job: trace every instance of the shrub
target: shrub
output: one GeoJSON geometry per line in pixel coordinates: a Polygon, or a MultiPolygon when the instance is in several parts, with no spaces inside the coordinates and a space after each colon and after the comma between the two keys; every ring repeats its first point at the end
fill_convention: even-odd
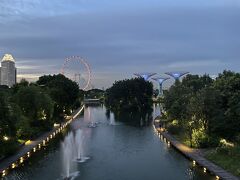
{"type": "Polygon", "coordinates": [[[172,123],[168,125],[167,129],[169,133],[175,135],[179,134],[181,129],[179,125],[175,124],[172,124],[172,123]]]}

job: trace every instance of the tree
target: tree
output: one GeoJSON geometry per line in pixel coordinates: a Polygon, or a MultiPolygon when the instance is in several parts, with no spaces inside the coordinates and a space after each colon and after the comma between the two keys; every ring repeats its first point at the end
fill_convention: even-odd
{"type": "Polygon", "coordinates": [[[224,138],[234,141],[239,134],[240,130],[240,112],[239,114],[240,106],[240,75],[239,73],[235,73],[231,71],[225,71],[221,74],[219,74],[219,76],[214,84],[214,88],[218,90],[220,94],[222,101],[221,108],[224,113],[224,119],[218,124],[218,128],[215,133],[224,138]]]}
{"type": "Polygon", "coordinates": [[[120,110],[126,109],[133,110],[138,110],[143,109],[152,105],[153,87],[153,85],[149,82],[148,82],[141,78],[137,78],[133,79],[129,79],[115,82],[112,87],[106,90],[106,104],[113,109],[120,110]]]}
{"type": "Polygon", "coordinates": [[[51,76],[52,75],[44,76],[40,77],[38,81],[37,82],[38,85],[43,87],[48,93],[53,100],[54,102],[54,117],[62,119],[64,113],[69,113],[71,109],[73,109],[76,105],[80,103],[80,98],[81,94],[78,87],[77,83],[72,81],[61,74],[57,74],[59,75],[55,75],[51,76]]]}
{"type": "Polygon", "coordinates": [[[11,132],[10,124],[11,126],[10,122],[10,118],[9,113],[10,115],[9,107],[9,103],[7,102],[7,98],[5,94],[4,93],[0,93],[0,138],[3,139],[1,138],[5,135],[9,136],[14,133],[11,132]]]}
{"type": "Polygon", "coordinates": [[[19,106],[23,116],[18,124],[19,125],[18,130],[19,128],[18,133],[21,132],[25,133],[20,129],[27,129],[23,127],[30,127],[36,130],[32,133],[40,133],[41,131],[45,131],[50,129],[52,127],[53,123],[52,117],[53,111],[53,103],[49,95],[42,91],[39,87],[33,86],[29,86],[27,87],[22,87],[20,88],[15,96],[15,101],[18,105],[19,106]]]}
{"type": "Polygon", "coordinates": [[[136,78],[134,79],[129,79],[125,80],[117,81],[113,84],[113,86],[106,90],[105,99],[106,104],[107,108],[112,110],[114,112],[115,116],[116,119],[121,120],[125,119],[126,121],[130,122],[137,121],[135,120],[140,121],[140,125],[144,125],[149,123],[145,122],[150,120],[149,119],[144,117],[150,117],[150,115],[152,111],[152,105],[153,87],[152,83],[148,82],[141,78],[136,78]],[[136,115],[140,115],[137,118],[136,115]]]}

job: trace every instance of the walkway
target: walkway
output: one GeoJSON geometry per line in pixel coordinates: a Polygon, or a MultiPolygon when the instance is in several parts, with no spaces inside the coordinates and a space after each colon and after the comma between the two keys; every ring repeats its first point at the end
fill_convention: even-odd
{"type": "Polygon", "coordinates": [[[83,111],[84,107],[83,106],[79,108],[71,115],[72,118],[60,127],[54,127],[53,130],[49,131],[50,132],[45,133],[41,136],[33,141],[28,141],[24,146],[19,149],[17,153],[0,161],[0,177],[2,177],[6,175],[10,169],[14,169],[26,159],[30,157],[31,155],[31,153],[33,153],[38,150],[41,149],[42,146],[46,146],[44,145],[53,138],[59,133],[69,124],[83,111]]]}
{"type": "Polygon", "coordinates": [[[158,133],[162,135],[166,140],[169,143],[176,149],[182,153],[185,156],[193,161],[193,164],[198,164],[198,165],[203,167],[204,169],[204,171],[208,171],[216,175],[216,179],[236,180],[239,180],[239,178],[229,173],[225,170],[211,162],[202,156],[199,151],[191,148],[183,144],[178,141],[165,131],[161,128],[158,127],[160,127],[159,124],[160,122],[158,118],[158,121],[154,121],[154,126],[158,133]]]}

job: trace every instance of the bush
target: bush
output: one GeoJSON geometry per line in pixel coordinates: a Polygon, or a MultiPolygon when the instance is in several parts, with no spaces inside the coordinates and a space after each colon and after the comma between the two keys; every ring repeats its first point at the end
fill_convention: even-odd
{"type": "Polygon", "coordinates": [[[181,129],[179,125],[177,124],[172,124],[172,123],[168,125],[167,129],[169,133],[175,135],[179,134],[181,129]]]}
{"type": "Polygon", "coordinates": [[[0,143],[1,148],[0,149],[0,155],[4,156],[8,156],[14,154],[17,150],[19,148],[19,144],[14,140],[7,140],[9,141],[4,141],[0,143]]]}

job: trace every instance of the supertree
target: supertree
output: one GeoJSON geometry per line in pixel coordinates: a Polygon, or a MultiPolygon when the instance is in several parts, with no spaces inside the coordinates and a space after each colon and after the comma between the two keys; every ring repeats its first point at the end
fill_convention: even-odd
{"type": "Polygon", "coordinates": [[[134,73],[134,75],[138,76],[136,77],[141,77],[142,78],[146,81],[149,80],[150,77],[156,74],[157,73],[134,73]]]}
{"type": "Polygon", "coordinates": [[[176,80],[178,80],[183,76],[189,73],[190,72],[184,71],[182,72],[168,72],[164,73],[172,77],[176,80]]]}
{"type": "Polygon", "coordinates": [[[155,77],[153,78],[151,78],[159,83],[159,96],[162,96],[163,94],[163,82],[171,78],[157,77],[155,77]]]}

